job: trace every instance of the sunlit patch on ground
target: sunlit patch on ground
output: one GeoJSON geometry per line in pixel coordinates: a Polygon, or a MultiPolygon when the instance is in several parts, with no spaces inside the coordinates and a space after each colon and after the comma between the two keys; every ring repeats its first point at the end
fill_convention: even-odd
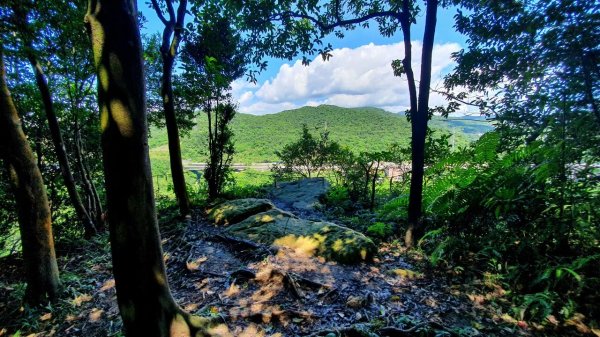
{"type": "Polygon", "coordinates": [[[102,288],[101,286],[100,291],[104,292],[114,288],[115,284],[115,280],[111,278],[103,283],[102,288]]]}
{"type": "Polygon", "coordinates": [[[72,304],[77,307],[81,306],[82,303],[91,301],[92,299],[93,298],[89,295],[87,294],[83,294],[78,296],[72,300],[72,304]]]}
{"type": "Polygon", "coordinates": [[[99,322],[102,318],[104,311],[105,310],[94,308],[89,314],[89,321],[93,323],[95,323],[99,322]]]}

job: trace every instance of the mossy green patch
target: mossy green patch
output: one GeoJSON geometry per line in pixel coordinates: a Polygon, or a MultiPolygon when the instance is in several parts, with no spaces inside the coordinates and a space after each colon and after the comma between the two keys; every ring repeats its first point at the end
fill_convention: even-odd
{"type": "Polygon", "coordinates": [[[213,207],[208,210],[208,219],[218,225],[228,225],[237,223],[251,216],[274,208],[274,205],[268,199],[262,199],[248,198],[246,199],[240,199],[227,201],[219,204],[213,207]]]}
{"type": "Polygon", "coordinates": [[[323,257],[329,260],[345,263],[355,263],[371,260],[377,249],[373,241],[357,231],[328,222],[316,222],[297,218],[293,214],[276,209],[272,209],[268,211],[256,214],[238,223],[227,228],[227,232],[231,235],[261,243],[290,248],[304,253],[323,257]]]}

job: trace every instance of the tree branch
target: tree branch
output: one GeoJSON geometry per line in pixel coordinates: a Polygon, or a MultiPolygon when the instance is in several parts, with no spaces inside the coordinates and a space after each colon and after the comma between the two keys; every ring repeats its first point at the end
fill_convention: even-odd
{"type": "Polygon", "coordinates": [[[432,88],[430,86],[430,91],[436,93],[440,94],[444,96],[448,99],[456,101],[462,104],[463,104],[476,107],[482,110],[487,110],[491,111],[494,115],[498,116],[498,112],[496,112],[493,108],[485,106],[485,107],[482,105],[474,102],[459,98],[459,97],[453,94],[432,88]]]}
{"type": "Polygon", "coordinates": [[[175,16],[175,14],[172,2],[174,0],[165,0],[166,2],[169,15],[170,20],[168,21],[172,24],[174,24],[176,19],[175,16]]]}
{"type": "MultiPolygon", "coordinates": [[[[154,9],[162,23],[166,26],[169,24],[169,21],[167,21],[162,12],[162,11],[158,5],[158,4],[157,0],[151,0],[152,5],[154,9]]],[[[168,1],[170,0],[166,0],[168,1]]]]}
{"type": "Polygon", "coordinates": [[[336,9],[336,21],[329,24],[324,23],[317,18],[311,15],[298,13],[290,11],[281,12],[271,17],[272,20],[281,20],[285,18],[291,18],[306,19],[317,25],[321,31],[328,32],[338,27],[362,23],[374,18],[385,17],[391,17],[401,21],[405,13],[401,13],[393,11],[383,11],[371,13],[361,17],[343,20],[339,16],[338,9],[336,9]]]}

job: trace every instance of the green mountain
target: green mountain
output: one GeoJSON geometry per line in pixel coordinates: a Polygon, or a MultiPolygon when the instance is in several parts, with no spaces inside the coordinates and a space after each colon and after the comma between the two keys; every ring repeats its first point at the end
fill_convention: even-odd
{"type": "MultiPolygon", "coordinates": [[[[316,107],[305,107],[273,114],[259,116],[244,114],[238,114],[231,125],[235,135],[236,154],[233,162],[240,163],[276,162],[275,151],[296,140],[300,137],[303,123],[313,130],[329,130],[331,139],[357,152],[365,151],[370,152],[385,150],[393,142],[408,146],[410,138],[410,125],[403,114],[392,113],[376,108],[343,108],[335,106],[324,105],[316,107]]],[[[184,159],[196,162],[203,162],[205,157],[207,125],[205,115],[199,115],[197,124],[189,134],[182,137],[182,155],[184,159]]],[[[432,128],[453,134],[455,146],[465,144],[477,137],[481,130],[477,127],[471,127],[462,121],[447,120],[435,117],[431,124],[432,128]]],[[[160,163],[156,161],[168,160],[167,138],[165,130],[152,129],[150,143],[151,153],[154,166],[168,167],[168,163],[160,163]]],[[[470,124],[488,123],[484,121],[474,121],[470,124]]]]}

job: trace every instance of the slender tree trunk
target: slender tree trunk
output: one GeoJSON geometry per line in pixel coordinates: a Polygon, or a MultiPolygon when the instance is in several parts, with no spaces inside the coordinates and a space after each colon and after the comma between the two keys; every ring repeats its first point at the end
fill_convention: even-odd
{"type": "MultiPolygon", "coordinates": [[[[405,55],[402,63],[406,74],[409,91],[410,107],[409,113],[411,118],[412,134],[411,148],[413,149],[413,153],[411,162],[414,171],[415,164],[414,151],[415,127],[415,118],[417,114],[418,107],[417,94],[414,73],[412,67],[412,53],[411,32],[410,9],[410,0],[403,0],[403,14],[404,14],[400,20],[403,36],[404,50],[405,55]]],[[[410,205],[412,200],[417,197],[411,188],[409,199],[409,207],[408,211],[409,215],[409,221],[408,228],[405,234],[405,244],[410,248],[413,244],[413,236],[414,224],[411,223],[411,209],[410,205]]],[[[420,206],[418,206],[419,212],[417,216],[420,217],[420,206]]],[[[418,197],[420,201],[421,196],[418,197]]]]}
{"type": "Polygon", "coordinates": [[[212,112],[215,112],[214,118],[216,119],[216,107],[214,109],[211,105],[207,110],[208,128],[208,137],[209,155],[209,159],[208,164],[205,170],[205,177],[207,181],[208,185],[208,196],[209,200],[215,199],[218,195],[215,181],[216,181],[215,154],[217,145],[216,142],[216,135],[217,131],[213,124],[212,112]]]}
{"type": "Polygon", "coordinates": [[[168,140],[170,162],[171,174],[175,193],[179,206],[180,216],[188,216],[190,213],[189,199],[186,187],[181,153],[179,132],[176,120],[173,98],[172,79],[172,69],[174,60],[170,53],[167,58],[163,52],[163,71],[162,94],[168,140]]]}
{"type": "Polygon", "coordinates": [[[418,108],[417,113],[412,116],[412,169],[408,213],[408,228],[405,237],[405,243],[407,247],[412,247],[415,241],[421,237],[423,228],[422,219],[422,204],[425,150],[425,143],[428,118],[432,60],[432,55],[435,33],[438,0],[428,0],[426,8],[426,18],[423,42],[421,64],[421,70],[419,87],[418,108]]]}
{"type": "MultiPolygon", "coordinates": [[[[49,127],[51,136],[55,149],[65,186],[79,219],[83,223],[86,239],[96,234],[96,229],[93,222],[83,204],[77,190],[74,178],[71,171],[69,162],[57,118],[53,106],[52,98],[50,92],[46,79],[39,62],[32,52],[28,52],[28,58],[36,77],[36,82],[41,94],[49,127]]],[[[27,49],[31,50],[29,46],[27,49]]]]}
{"type": "Polygon", "coordinates": [[[84,227],[85,235],[88,239],[96,233],[96,229],[79,196],[70,167],[66,151],[57,118],[54,109],[50,90],[46,78],[39,61],[36,56],[32,40],[34,34],[31,30],[26,20],[27,14],[23,7],[14,4],[13,9],[15,14],[14,19],[18,26],[24,42],[24,48],[29,62],[35,75],[36,83],[40,91],[52,139],[64,182],[66,187],[71,201],[79,219],[82,223],[84,227]]]}
{"type": "Polygon", "coordinates": [[[77,169],[81,178],[81,184],[85,193],[88,204],[87,210],[90,217],[94,217],[97,212],[96,204],[92,199],[92,195],[89,183],[83,167],[83,160],[81,152],[80,141],[80,136],[78,118],[75,113],[74,122],[74,142],[73,151],[75,155],[75,161],[77,169]]]}
{"type": "Polygon", "coordinates": [[[27,299],[33,303],[40,303],[47,298],[54,299],[58,293],[59,281],[59,275],[54,248],[54,242],[51,227],[51,215],[45,188],[39,168],[34,157],[28,141],[21,127],[21,122],[7,86],[1,44],[0,47],[0,154],[4,160],[7,167],[13,189],[15,193],[27,283],[27,299]]]}
{"type": "Polygon", "coordinates": [[[36,132],[35,149],[37,163],[38,169],[39,167],[40,172],[43,171],[44,162],[43,161],[42,140],[42,128],[38,127],[36,132]]]}
{"type": "Polygon", "coordinates": [[[376,165],[374,173],[372,177],[371,185],[370,202],[370,208],[371,212],[374,209],[375,203],[376,186],[376,182],[378,177],[380,162],[378,161],[376,165]]]}
{"type": "Polygon", "coordinates": [[[170,293],[163,258],[156,216],[147,138],[147,127],[145,105],[145,90],[140,36],[137,21],[137,8],[135,0],[89,0],[85,19],[90,31],[96,70],[98,75],[98,98],[101,114],[102,145],[112,257],[118,304],[124,324],[125,334],[129,337],[206,336],[206,321],[186,314],[175,303],[170,293]]]}
{"type": "Polygon", "coordinates": [[[180,0],[176,16],[173,7],[172,0],[165,0],[169,17],[169,21],[163,16],[162,10],[158,4],[157,0],[152,0],[152,4],[159,18],[165,26],[160,50],[163,63],[163,68],[161,90],[168,140],[171,174],[175,193],[179,206],[181,216],[188,216],[190,213],[190,208],[189,199],[186,187],[182,161],[179,132],[176,120],[174,101],[173,96],[172,77],[173,67],[182,33],[187,4],[187,0],[180,0]]]}
{"type": "Polygon", "coordinates": [[[83,151],[82,146],[81,134],[78,121],[76,115],[75,120],[75,146],[74,146],[76,158],[76,162],[81,175],[83,184],[87,197],[90,201],[90,205],[88,214],[95,216],[95,222],[98,227],[103,222],[101,216],[103,212],[101,203],[91,177],[83,156],[82,151],[83,151]]]}

